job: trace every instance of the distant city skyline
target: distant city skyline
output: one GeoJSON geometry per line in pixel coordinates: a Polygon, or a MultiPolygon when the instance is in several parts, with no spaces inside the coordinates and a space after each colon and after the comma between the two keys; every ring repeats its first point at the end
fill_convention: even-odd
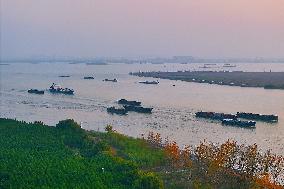
{"type": "Polygon", "coordinates": [[[284,0],[230,0],[204,0],[200,1],[192,0],[181,0],[177,1],[169,0],[106,0],[47,0],[1,0],[0,13],[0,50],[1,59],[9,59],[43,57],[76,57],[84,58],[107,57],[124,57],[128,58],[141,57],[169,57],[182,55],[206,58],[254,58],[258,57],[271,58],[284,58],[284,0]]]}

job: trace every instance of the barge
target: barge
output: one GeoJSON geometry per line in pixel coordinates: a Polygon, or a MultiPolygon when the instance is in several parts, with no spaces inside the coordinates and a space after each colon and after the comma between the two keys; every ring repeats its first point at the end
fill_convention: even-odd
{"type": "Polygon", "coordinates": [[[223,125],[237,126],[239,127],[252,128],[256,126],[256,122],[254,121],[244,121],[236,119],[223,119],[222,122],[223,125]]]}
{"type": "Polygon", "coordinates": [[[120,99],[119,101],[118,99],[118,104],[127,105],[136,106],[140,106],[141,104],[141,102],[135,101],[131,101],[124,99],[120,99]]]}
{"type": "Polygon", "coordinates": [[[276,115],[265,115],[261,114],[249,113],[241,112],[237,112],[237,117],[240,118],[254,120],[268,122],[278,122],[278,116],[276,115]]]}
{"type": "Polygon", "coordinates": [[[117,82],[117,81],[116,77],[115,79],[104,79],[103,81],[109,82],[107,81],[112,82],[117,82]]]}
{"type": "Polygon", "coordinates": [[[195,116],[199,118],[203,118],[217,120],[223,121],[221,120],[225,119],[237,119],[237,116],[233,114],[218,113],[214,112],[204,112],[200,111],[202,112],[198,112],[194,115],[197,115],[195,116]]]}
{"type": "Polygon", "coordinates": [[[73,95],[74,94],[74,90],[72,89],[59,87],[61,86],[56,84],[54,82],[49,89],[50,92],[53,93],[57,93],[69,95],[73,95]]]}
{"type": "Polygon", "coordinates": [[[140,113],[152,113],[153,108],[147,108],[139,106],[127,105],[125,105],[123,106],[126,111],[132,111],[140,113]]]}
{"type": "Polygon", "coordinates": [[[44,91],[42,90],[34,89],[30,89],[29,88],[28,93],[37,94],[44,94],[44,91]]]}
{"type": "Polygon", "coordinates": [[[126,109],[122,108],[109,107],[108,109],[107,107],[107,112],[112,114],[125,115],[126,115],[128,111],[126,109]]]}
{"type": "Polygon", "coordinates": [[[141,81],[138,83],[145,84],[152,84],[156,85],[159,84],[159,81],[141,81]]]}
{"type": "Polygon", "coordinates": [[[84,79],[94,79],[94,77],[90,76],[85,76],[84,79]]]}

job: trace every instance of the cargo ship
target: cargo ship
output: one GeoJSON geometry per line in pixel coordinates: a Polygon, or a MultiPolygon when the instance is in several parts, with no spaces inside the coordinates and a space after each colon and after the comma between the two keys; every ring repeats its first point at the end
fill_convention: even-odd
{"type": "Polygon", "coordinates": [[[135,101],[131,101],[124,99],[120,99],[119,101],[118,99],[118,104],[126,105],[139,106],[141,105],[141,102],[135,101]]]}
{"type": "Polygon", "coordinates": [[[152,113],[153,108],[147,108],[139,106],[127,105],[125,105],[123,106],[126,111],[132,111],[140,113],[152,113]]]}
{"type": "Polygon", "coordinates": [[[122,108],[109,107],[108,109],[107,107],[107,112],[112,114],[125,115],[126,115],[128,111],[126,109],[122,108]]]}
{"type": "Polygon", "coordinates": [[[254,120],[268,122],[278,122],[278,116],[276,115],[265,115],[261,114],[249,113],[241,112],[237,112],[237,117],[240,118],[254,120]]]}
{"type": "Polygon", "coordinates": [[[196,115],[196,117],[209,119],[218,120],[222,121],[224,119],[237,119],[237,116],[233,114],[218,113],[216,112],[204,112],[200,111],[202,112],[198,112],[194,115],[196,115]]]}
{"type": "Polygon", "coordinates": [[[30,89],[29,88],[28,93],[39,94],[44,94],[44,91],[42,90],[34,89],[30,89]]]}
{"type": "Polygon", "coordinates": [[[52,93],[57,93],[69,95],[73,95],[74,94],[74,90],[72,89],[66,88],[62,88],[61,86],[54,83],[50,86],[49,91],[52,93]]]}
{"type": "Polygon", "coordinates": [[[244,121],[236,119],[223,119],[222,122],[223,125],[237,126],[239,127],[252,128],[256,126],[256,122],[254,121],[244,121]]]}

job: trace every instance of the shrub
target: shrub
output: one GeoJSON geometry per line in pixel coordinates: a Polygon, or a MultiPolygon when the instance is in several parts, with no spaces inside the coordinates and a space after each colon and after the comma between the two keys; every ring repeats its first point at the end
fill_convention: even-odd
{"type": "Polygon", "coordinates": [[[111,125],[107,125],[105,128],[105,131],[108,132],[113,132],[114,131],[112,126],[111,125]]]}
{"type": "Polygon", "coordinates": [[[56,128],[64,130],[82,131],[84,130],[80,128],[82,127],[76,122],[72,119],[66,119],[68,120],[63,120],[58,122],[60,123],[56,124],[56,128]]]}
{"type": "Polygon", "coordinates": [[[140,172],[139,174],[140,176],[139,180],[136,181],[135,186],[134,188],[139,189],[163,189],[164,187],[162,182],[161,181],[155,174],[151,173],[140,172]]]}

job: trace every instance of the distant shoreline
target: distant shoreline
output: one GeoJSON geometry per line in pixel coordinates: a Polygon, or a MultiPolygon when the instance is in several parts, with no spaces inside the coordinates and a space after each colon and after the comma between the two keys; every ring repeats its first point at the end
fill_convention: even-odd
{"type": "Polygon", "coordinates": [[[176,72],[139,72],[131,73],[129,74],[141,77],[150,77],[163,79],[178,80],[190,82],[203,83],[222,85],[232,86],[247,87],[255,87],[267,89],[279,89],[284,90],[284,72],[245,72],[237,71],[233,72],[215,71],[186,71],[182,72],[182,71],[176,72]]]}

